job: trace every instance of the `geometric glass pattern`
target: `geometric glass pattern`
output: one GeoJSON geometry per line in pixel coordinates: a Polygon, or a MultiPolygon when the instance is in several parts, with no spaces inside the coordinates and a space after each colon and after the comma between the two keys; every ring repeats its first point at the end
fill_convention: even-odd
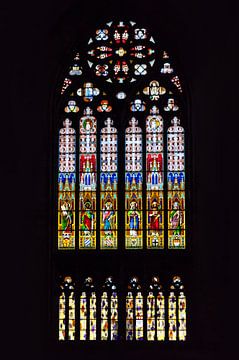
{"type": "Polygon", "coordinates": [[[126,297],[126,340],[143,340],[143,296],[141,290],[141,286],[140,286],[136,277],[133,277],[130,281],[128,287],[128,291],[126,297]]]}
{"type": "Polygon", "coordinates": [[[179,276],[174,276],[169,286],[162,286],[160,277],[154,276],[147,282],[149,269],[160,272],[160,262],[155,262],[157,253],[164,252],[168,259],[173,250],[178,251],[186,249],[186,217],[185,198],[189,205],[188,190],[185,186],[186,169],[185,164],[187,139],[185,135],[187,128],[187,109],[182,86],[173,61],[147,29],[131,21],[114,21],[98,27],[85,44],[85,52],[76,51],[61,83],[56,112],[60,118],[58,130],[57,149],[58,156],[55,205],[57,204],[55,234],[57,273],[69,274],[68,265],[75,276],[64,276],[59,288],[57,309],[58,315],[58,340],[76,342],[99,341],[139,341],[160,342],[185,341],[187,334],[186,321],[187,313],[184,287],[179,276]],[[133,263],[137,265],[134,274],[139,270],[142,283],[131,272],[133,263]],[[141,264],[141,257],[137,254],[147,254],[141,264]],[[108,276],[108,271],[118,279],[108,276]],[[67,249],[67,254],[61,254],[67,249]]]}
{"type": "Polygon", "coordinates": [[[86,52],[83,57],[78,50],[65,76],[62,88],[62,100],[61,111],[70,118],[64,119],[59,138],[58,186],[58,249],[103,250],[116,250],[120,248],[139,250],[186,249],[185,168],[185,148],[184,127],[179,124],[185,121],[182,87],[174,65],[167,52],[160,50],[154,37],[144,28],[131,21],[111,21],[97,29],[89,39],[86,52]],[[120,226],[124,226],[124,233],[119,244],[118,234],[120,226]],[[124,189],[124,207],[119,200],[119,192],[124,189]],[[123,113],[126,125],[122,125],[120,120],[123,113]],[[113,113],[114,121],[107,114],[113,113]],[[92,80],[85,76],[90,72],[92,80]],[[122,154],[124,161],[118,161],[122,154]],[[145,77],[144,83],[139,82],[145,77]],[[120,176],[124,171],[125,177],[120,176]]]}
{"type": "Polygon", "coordinates": [[[116,286],[113,281],[112,277],[107,278],[103,287],[103,291],[101,297],[101,340],[118,340],[118,298],[117,293],[116,286]]]}
{"type": "Polygon", "coordinates": [[[154,277],[150,285],[148,294],[147,299],[147,340],[154,340],[165,341],[165,300],[162,288],[157,277],[154,277]]]}
{"type": "Polygon", "coordinates": [[[143,178],[142,169],[142,132],[141,128],[137,126],[138,122],[134,117],[129,122],[130,126],[126,128],[125,143],[125,225],[125,241],[126,249],[140,249],[143,247],[142,208],[142,182],[143,178]]]}
{"type": "Polygon", "coordinates": [[[93,111],[88,106],[84,112],[84,116],[80,120],[79,152],[79,240],[80,238],[79,245],[80,249],[96,249],[96,196],[97,174],[97,160],[96,135],[97,127],[96,118],[92,115],[93,111]]]}
{"type": "Polygon", "coordinates": [[[184,130],[182,126],[180,126],[180,120],[175,116],[172,120],[172,126],[168,127],[167,144],[167,150],[168,164],[167,168],[168,174],[168,246],[170,249],[185,248],[185,171],[184,148],[184,130]]]}
{"type": "Polygon", "coordinates": [[[175,276],[173,279],[172,285],[170,286],[170,290],[168,300],[168,321],[169,325],[168,330],[168,337],[170,341],[177,341],[175,340],[186,341],[186,297],[184,293],[184,287],[179,276],[175,276]]]}
{"type": "Polygon", "coordinates": [[[100,235],[101,239],[101,249],[117,249],[117,229],[118,219],[117,215],[118,211],[117,206],[117,185],[118,181],[117,164],[117,130],[112,126],[113,122],[109,117],[105,122],[106,126],[101,129],[101,154],[100,158],[101,160],[100,177],[101,189],[100,216],[101,220],[100,223],[101,231],[100,235]]]}
{"type": "Polygon", "coordinates": [[[85,280],[83,288],[80,294],[80,340],[96,340],[96,293],[94,289],[93,279],[89,277],[85,279],[85,280]]]}
{"type": "Polygon", "coordinates": [[[137,277],[132,277],[129,281],[126,292],[119,292],[115,282],[111,276],[107,277],[102,287],[95,287],[92,277],[87,277],[81,287],[79,292],[75,290],[75,285],[70,276],[66,276],[60,286],[59,301],[58,340],[84,341],[88,340],[117,341],[121,340],[132,341],[139,341],[146,340],[151,342],[156,341],[185,341],[187,333],[186,324],[186,297],[184,292],[184,288],[180,276],[174,276],[168,294],[164,293],[162,286],[157,276],[153,277],[148,287],[142,288],[137,277]],[[76,337],[76,328],[79,329],[79,336],[76,337]],[[120,302],[122,304],[124,308],[120,308],[120,302]],[[76,309],[76,303],[80,305],[76,309]]]}
{"type": "Polygon", "coordinates": [[[64,279],[64,280],[60,286],[59,305],[59,340],[75,340],[75,299],[74,284],[71,277],[67,276],[64,279]]]}
{"type": "Polygon", "coordinates": [[[59,134],[59,142],[58,149],[59,153],[58,172],[58,249],[75,249],[75,175],[76,177],[75,171],[76,167],[75,162],[75,154],[76,148],[75,143],[76,139],[75,134],[75,130],[71,127],[72,123],[69,119],[65,119],[63,123],[63,128],[60,129],[59,134]]]}
{"type": "Polygon", "coordinates": [[[163,159],[164,155],[163,150],[163,120],[161,115],[160,117],[158,108],[155,105],[150,111],[150,115],[146,119],[146,163],[147,195],[147,248],[153,249],[162,248],[164,247],[164,201],[163,186],[164,182],[163,163],[163,159]]]}

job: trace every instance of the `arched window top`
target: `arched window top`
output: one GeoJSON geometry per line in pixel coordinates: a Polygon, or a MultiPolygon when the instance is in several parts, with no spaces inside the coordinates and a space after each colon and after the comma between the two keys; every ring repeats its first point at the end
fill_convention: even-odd
{"type": "Polygon", "coordinates": [[[95,289],[95,287],[94,282],[92,277],[87,277],[84,281],[82,286],[84,291],[94,291],[95,289]]]}
{"type": "Polygon", "coordinates": [[[111,291],[109,292],[113,291],[116,291],[117,289],[116,283],[115,282],[112,276],[108,276],[110,277],[107,277],[102,287],[103,291],[108,291],[106,292],[111,291]]]}
{"type": "MultiPolygon", "coordinates": [[[[173,61],[165,50],[161,49],[160,42],[145,28],[137,24],[133,21],[112,21],[103,24],[88,38],[88,42],[84,53],[80,50],[76,50],[66,73],[61,89],[61,94],[77,91],[77,95],[83,98],[84,101],[91,102],[96,97],[100,95],[100,90],[96,84],[101,83],[101,89],[104,82],[104,90],[109,89],[120,102],[128,97],[129,83],[131,88],[140,82],[145,79],[151,78],[141,90],[145,97],[153,101],[157,101],[159,97],[167,93],[178,94],[182,94],[182,86],[173,61]]],[[[132,111],[144,111],[144,106],[140,104],[139,100],[136,95],[135,100],[137,105],[131,104],[132,111]]],[[[177,107],[173,103],[171,98],[167,111],[177,111],[177,107]]],[[[105,106],[103,111],[111,111],[109,107],[105,106]]],[[[98,111],[102,111],[100,104],[98,111]]]]}
{"type": "Polygon", "coordinates": [[[159,277],[156,276],[152,277],[152,278],[151,282],[149,286],[149,290],[155,292],[162,291],[162,289],[163,289],[161,284],[160,281],[159,277]]]}
{"type": "Polygon", "coordinates": [[[184,288],[182,281],[180,276],[174,276],[172,280],[172,285],[171,283],[170,289],[175,290],[179,290],[177,289],[183,290],[184,288]]]}
{"type": "Polygon", "coordinates": [[[134,276],[130,278],[128,285],[128,290],[133,291],[141,290],[141,285],[140,285],[138,277],[134,276]]]}
{"type": "Polygon", "coordinates": [[[72,279],[73,278],[69,276],[65,276],[64,279],[60,285],[60,290],[61,288],[62,292],[67,292],[67,291],[69,292],[74,291],[75,285],[72,279]]]}
{"type": "MultiPolygon", "coordinates": [[[[75,266],[76,285],[70,276],[64,277],[58,289],[59,311],[59,340],[75,340],[75,330],[77,341],[100,340],[125,340],[174,341],[186,339],[186,296],[181,278],[176,274],[164,288],[157,274],[163,274],[153,252],[169,260],[174,250],[185,249],[191,237],[187,235],[189,207],[187,164],[187,107],[176,65],[167,52],[162,49],[158,40],[148,29],[131,21],[112,21],[97,27],[86,40],[82,39],[80,48],[75,47],[75,53],[70,62],[58,97],[55,102],[58,152],[55,200],[55,217],[58,221],[55,229],[57,248],[54,254],[60,258],[56,263],[63,263],[67,256],[63,256],[61,252],[70,250],[69,258],[82,264],[75,266]],[[145,254],[146,266],[139,270],[140,262],[136,264],[137,254],[145,254]],[[129,264],[123,264],[122,272],[118,273],[117,264],[123,259],[129,259],[129,264]],[[107,268],[117,279],[117,283],[111,275],[102,280],[101,271],[104,275],[107,268]],[[111,251],[117,261],[111,266],[107,252],[111,251]],[[145,283],[150,268],[152,279],[145,283]],[[80,273],[80,268],[89,276],[85,278],[80,273]],[[134,272],[129,275],[134,263],[134,272]],[[142,281],[136,276],[131,274],[139,274],[142,281]]],[[[67,260],[62,273],[69,274],[67,260]]]]}

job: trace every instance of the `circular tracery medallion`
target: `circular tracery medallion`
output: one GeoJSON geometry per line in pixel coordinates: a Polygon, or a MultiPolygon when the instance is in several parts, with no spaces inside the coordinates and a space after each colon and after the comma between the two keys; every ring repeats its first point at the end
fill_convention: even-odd
{"type": "Polygon", "coordinates": [[[90,38],[88,43],[89,47],[88,54],[88,64],[93,70],[96,76],[105,78],[106,81],[111,82],[123,83],[126,82],[134,82],[138,78],[147,74],[150,67],[154,66],[155,58],[155,41],[145,28],[139,28],[133,21],[125,22],[119,21],[121,22],[109,22],[101,29],[97,29],[94,37],[90,38]]]}

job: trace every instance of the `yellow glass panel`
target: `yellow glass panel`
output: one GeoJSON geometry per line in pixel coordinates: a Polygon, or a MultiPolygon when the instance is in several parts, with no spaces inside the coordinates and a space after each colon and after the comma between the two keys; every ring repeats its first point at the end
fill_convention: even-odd
{"type": "Polygon", "coordinates": [[[147,210],[146,215],[147,237],[147,249],[164,249],[164,221],[163,198],[163,191],[147,191],[147,210]]]}
{"type": "Polygon", "coordinates": [[[65,306],[65,295],[66,294],[62,293],[59,298],[59,340],[65,340],[65,306]]]}
{"type": "Polygon", "coordinates": [[[135,316],[136,320],[135,324],[136,330],[135,339],[138,340],[143,340],[143,297],[141,292],[138,292],[136,296],[135,305],[135,316]]]}
{"type": "Polygon", "coordinates": [[[170,341],[176,341],[177,339],[177,321],[176,302],[176,297],[174,293],[175,292],[170,292],[170,293],[168,301],[168,337],[170,341]]]}
{"type": "Polygon", "coordinates": [[[109,307],[108,301],[107,292],[104,292],[101,297],[101,340],[108,340],[109,325],[108,320],[108,305],[109,307]]]}
{"type": "Polygon", "coordinates": [[[118,338],[118,298],[116,293],[112,293],[111,298],[111,340],[117,340],[118,338]]]}
{"type": "Polygon", "coordinates": [[[155,298],[152,292],[150,292],[147,298],[147,340],[151,341],[154,340],[155,340],[155,298]]]}
{"type": "Polygon", "coordinates": [[[84,291],[80,297],[80,340],[86,340],[87,338],[87,299],[86,294],[84,291]]]}
{"type": "Polygon", "coordinates": [[[80,194],[79,205],[79,229],[80,241],[79,245],[80,249],[95,249],[96,247],[96,192],[90,191],[85,192],[80,194]]]}
{"type": "Polygon", "coordinates": [[[185,341],[186,339],[186,298],[183,292],[180,292],[178,299],[178,318],[179,322],[178,333],[178,337],[180,341],[185,341]]]}
{"type": "Polygon", "coordinates": [[[133,340],[133,335],[134,327],[133,323],[134,315],[134,301],[133,297],[132,292],[128,292],[126,299],[126,340],[133,340]]]}
{"type": "Polygon", "coordinates": [[[68,339],[71,340],[75,340],[75,300],[74,293],[72,292],[69,297],[69,318],[68,335],[68,339]]]}
{"type": "Polygon", "coordinates": [[[90,328],[89,340],[96,340],[96,295],[93,291],[90,297],[90,328]]]}
{"type": "Polygon", "coordinates": [[[165,340],[165,301],[163,293],[160,292],[157,297],[157,340],[161,341],[165,340]]]}

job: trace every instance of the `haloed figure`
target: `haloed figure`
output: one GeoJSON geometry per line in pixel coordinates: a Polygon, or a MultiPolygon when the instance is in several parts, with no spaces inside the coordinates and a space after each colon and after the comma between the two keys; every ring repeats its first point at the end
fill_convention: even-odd
{"type": "Polygon", "coordinates": [[[68,233],[72,231],[72,226],[73,218],[72,207],[70,202],[66,200],[66,202],[65,200],[61,206],[62,214],[62,230],[63,230],[68,233]]]}
{"type": "Polygon", "coordinates": [[[107,201],[105,204],[105,209],[103,210],[103,214],[104,230],[107,231],[112,229],[113,225],[114,216],[115,214],[113,209],[112,208],[113,206],[111,201],[107,201]]]}
{"type": "Polygon", "coordinates": [[[88,199],[84,204],[84,209],[85,209],[82,214],[81,221],[81,229],[84,230],[93,230],[93,225],[94,215],[91,210],[92,206],[91,202],[88,199]]]}
{"type": "Polygon", "coordinates": [[[149,222],[150,230],[159,230],[160,224],[162,220],[161,218],[161,214],[159,210],[160,208],[160,206],[156,200],[154,200],[151,205],[151,211],[149,213],[149,222]]]}
{"type": "Polygon", "coordinates": [[[136,232],[139,228],[140,218],[140,214],[138,210],[137,211],[138,205],[136,201],[131,201],[130,205],[130,209],[128,212],[128,216],[130,231],[131,235],[135,235],[136,232]]]}
{"type": "Polygon", "coordinates": [[[173,204],[173,209],[170,213],[170,221],[171,225],[174,230],[174,235],[180,235],[181,229],[181,224],[182,222],[180,208],[179,203],[176,199],[173,204]]]}

